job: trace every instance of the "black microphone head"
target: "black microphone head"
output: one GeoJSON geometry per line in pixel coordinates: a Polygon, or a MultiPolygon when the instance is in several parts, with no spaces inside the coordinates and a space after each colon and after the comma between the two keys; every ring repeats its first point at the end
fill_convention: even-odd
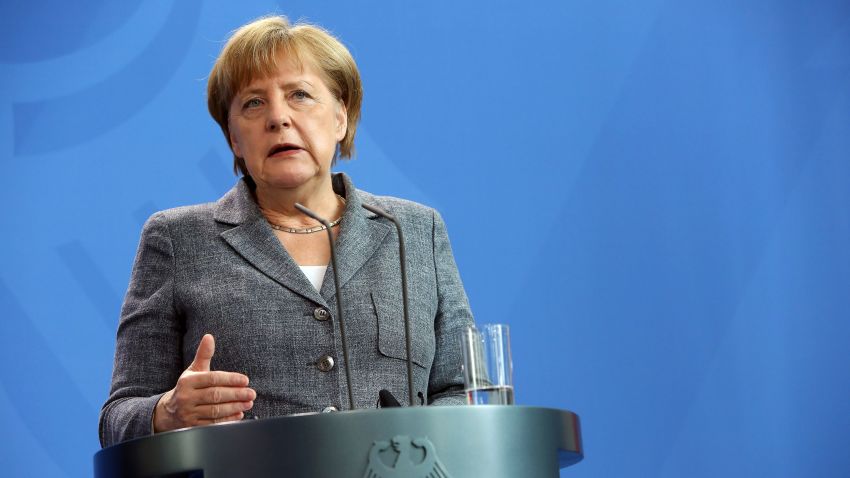
{"type": "Polygon", "coordinates": [[[380,408],[388,408],[401,407],[401,406],[397,399],[386,389],[379,390],[379,398],[378,402],[380,408]]]}

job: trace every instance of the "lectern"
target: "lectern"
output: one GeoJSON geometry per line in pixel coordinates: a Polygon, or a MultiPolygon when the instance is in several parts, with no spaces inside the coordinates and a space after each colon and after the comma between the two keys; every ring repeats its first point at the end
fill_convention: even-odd
{"type": "Polygon", "coordinates": [[[478,406],[414,407],[337,412],[235,422],[168,432],[125,442],[99,451],[94,458],[95,478],[128,477],[148,478],[295,477],[362,478],[514,478],[559,477],[559,469],[581,461],[583,454],[578,416],[568,411],[535,407],[486,405],[478,406]]]}

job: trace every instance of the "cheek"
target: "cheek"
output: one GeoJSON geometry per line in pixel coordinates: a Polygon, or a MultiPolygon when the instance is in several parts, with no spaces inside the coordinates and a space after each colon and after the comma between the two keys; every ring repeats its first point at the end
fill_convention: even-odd
{"type": "Polygon", "coordinates": [[[231,133],[230,135],[232,147],[235,154],[240,157],[244,157],[249,156],[255,153],[254,145],[257,144],[253,134],[252,136],[252,130],[249,125],[239,124],[234,124],[231,128],[231,133]]]}

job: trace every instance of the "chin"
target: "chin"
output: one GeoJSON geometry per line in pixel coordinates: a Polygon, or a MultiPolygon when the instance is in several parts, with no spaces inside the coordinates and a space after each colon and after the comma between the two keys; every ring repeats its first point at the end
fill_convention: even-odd
{"type": "Polygon", "coordinates": [[[319,174],[315,172],[313,173],[307,173],[306,172],[299,174],[283,174],[267,175],[263,182],[270,188],[289,189],[294,189],[318,179],[319,174]]]}

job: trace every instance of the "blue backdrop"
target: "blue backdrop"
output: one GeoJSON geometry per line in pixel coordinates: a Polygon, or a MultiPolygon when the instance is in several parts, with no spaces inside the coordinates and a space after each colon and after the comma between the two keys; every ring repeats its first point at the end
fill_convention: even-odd
{"type": "Polygon", "coordinates": [[[365,106],[356,159],[342,166],[364,190],[415,199],[443,212],[477,321],[512,325],[518,403],[571,409],[582,416],[587,458],[562,476],[742,477],[845,477],[850,475],[850,292],[850,4],[845,0],[800,1],[646,0],[355,2],[165,0],[140,2],[32,0],[0,3],[0,160],[6,179],[0,193],[4,211],[0,256],[0,468],[9,476],[89,476],[97,441],[97,414],[108,391],[118,313],[143,221],[155,210],[216,199],[234,183],[229,150],[205,108],[205,78],[229,30],[271,11],[317,22],[338,34],[354,53],[365,79],[365,106]]]}

